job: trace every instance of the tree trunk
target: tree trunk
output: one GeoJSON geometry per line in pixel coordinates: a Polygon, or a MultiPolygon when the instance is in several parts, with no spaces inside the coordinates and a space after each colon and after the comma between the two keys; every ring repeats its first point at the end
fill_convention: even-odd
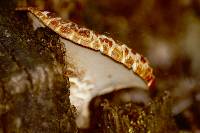
{"type": "Polygon", "coordinates": [[[14,10],[14,2],[0,2],[1,7],[0,8],[0,132],[38,132],[71,132],[69,133],[77,132],[75,121],[74,112],[69,100],[69,83],[67,78],[63,76],[63,68],[66,67],[62,60],[64,60],[62,54],[64,52],[58,43],[58,36],[47,29],[43,28],[33,31],[32,27],[27,20],[26,14],[17,14],[14,10]]]}

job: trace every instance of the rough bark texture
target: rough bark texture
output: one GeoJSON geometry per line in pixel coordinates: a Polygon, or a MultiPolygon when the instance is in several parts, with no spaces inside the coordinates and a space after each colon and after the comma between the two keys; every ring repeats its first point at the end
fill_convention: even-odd
{"type": "Polygon", "coordinates": [[[138,104],[131,102],[127,103],[123,103],[117,104],[112,102],[110,94],[103,97],[99,97],[94,100],[92,105],[91,106],[93,105],[92,118],[93,129],[91,129],[91,132],[106,133],[178,133],[178,129],[173,118],[171,114],[171,98],[169,94],[167,93],[162,93],[152,100],[150,104],[146,106],[142,104],[138,104]],[[106,99],[105,98],[110,100],[104,100],[102,103],[102,99],[106,99]]]}
{"type": "Polygon", "coordinates": [[[28,132],[68,132],[77,132],[73,110],[69,100],[69,84],[68,79],[63,76],[63,69],[65,66],[62,54],[66,51],[63,51],[59,44],[58,36],[47,29],[42,28],[35,31],[33,31],[32,27],[28,21],[26,14],[18,13],[14,11],[14,2],[0,2],[1,7],[0,8],[0,133],[21,132],[19,133],[28,132]]]}

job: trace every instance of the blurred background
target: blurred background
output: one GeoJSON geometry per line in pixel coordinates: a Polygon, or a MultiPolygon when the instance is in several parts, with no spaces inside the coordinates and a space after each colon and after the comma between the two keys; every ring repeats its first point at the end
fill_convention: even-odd
{"type": "Polygon", "coordinates": [[[55,12],[65,19],[69,19],[81,25],[83,25],[93,30],[110,36],[117,40],[126,44],[148,58],[154,70],[156,77],[156,93],[167,91],[169,92],[172,100],[172,113],[178,128],[183,131],[200,132],[200,81],[199,83],[200,75],[200,0],[122,0],[63,0],[22,0],[18,2],[18,6],[34,6],[43,9],[55,12]]]}

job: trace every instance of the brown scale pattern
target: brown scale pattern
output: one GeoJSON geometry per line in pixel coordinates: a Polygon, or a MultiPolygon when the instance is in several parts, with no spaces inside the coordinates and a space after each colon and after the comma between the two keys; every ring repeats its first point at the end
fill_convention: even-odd
{"type": "Polygon", "coordinates": [[[111,38],[104,35],[101,35],[93,31],[86,28],[80,26],[70,21],[65,21],[58,17],[53,13],[52,13],[45,11],[41,11],[35,8],[31,7],[26,7],[24,8],[17,8],[16,10],[28,11],[35,15],[41,22],[54,31],[62,37],[82,46],[87,47],[100,52],[108,56],[116,61],[121,63],[127,67],[128,69],[132,69],[132,71],[138,75],[144,80],[145,80],[148,86],[150,87],[155,79],[155,77],[153,74],[153,70],[149,65],[149,64],[148,60],[141,55],[137,53],[133,50],[127,47],[126,45],[118,43],[111,38]]]}

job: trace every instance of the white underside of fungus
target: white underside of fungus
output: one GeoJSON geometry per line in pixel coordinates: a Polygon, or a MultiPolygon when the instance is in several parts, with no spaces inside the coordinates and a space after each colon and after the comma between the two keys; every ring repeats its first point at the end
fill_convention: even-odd
{"type": "Polygon", "coordinates": [[[123,65],[118,63],[107,57],[102,55],[100,52],[90,50],[85,48],[81,46],[75,45],[69,41],[64,39],[61,39],[62,42],[64,42],[66,49],[69,54],[69,55],[66,56],[72,58],[68,61],[70,62],[72,61],[75,66],[76,70],[73,71],[76,72],[81,72],[80,76],[74,77],[69,77],[70,82],[72,82],[70,89],[70,100],[72,104],[76,106],[79,115],[77,118],[77,125],[80,127],[85,127],[87,126],[86,121],[89,117],[88,118],[89,114],[88,106],[92,98],[96,97],[94,96],[105,94],[111,92],[115,90],[121,89],[129,87],[134,87],[147,88],[147,87],[144,81],[132,72],[131,70],[125,69],[123,65]]]}
{"type": "Polygon", "coordinates": [[[41,27],[47,26],[48,27],[60,35],[60,41],[63,42],[66,52],[66,58],[68,63],[71,64],[67,68],[68,70],[73,72],[73,74],[68,76],[71,83],[70,90],[70,98],[71,104],[77,108],[77,113],[78,115],[76,119],[77,126],[81,128],[87,128],[89,124],[89,111],[88,107],[91,99],[97,96],[112,92],[112,91],[132,87],[137,87],[141,88],[146,89],[151,85],[154,79],[152,68],[149,65],[147,60],[137,53],[134,52],[129,48],[125,45],[120,45],[111,38],[96,33],[86,28],[81,27],[72,22],[68,21],[64,21],[60,18],[54,16],[50,13],[46,11],[40,11],[34,8],[22,8],[18,10],[25,10],[29,11],[29,16],[33,21],[33,25],[34,29],[41,27]]]}

